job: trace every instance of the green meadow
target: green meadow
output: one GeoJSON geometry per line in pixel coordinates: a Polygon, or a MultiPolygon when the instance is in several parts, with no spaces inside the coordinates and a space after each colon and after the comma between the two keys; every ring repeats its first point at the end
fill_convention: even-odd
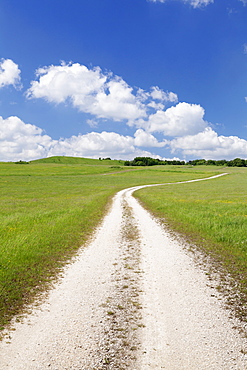
{"type": "Polygon", "coordinates": [[[146,206],[159,216],[166,219],[172,228],[186,235],[191,241],[197,241],[199,246],[219,259],[235,277],[242,282],[242,292],[246,282],[247,251],[246,204],[246,169],[230,168],[226,169],[212,166],[182,166],[124,167],[122,161],[84,159],[80,158],[54,157],[49,159],[34,161],[28,164],[0,163],[0,328],[4,327],[14,315],[21,313],[23,308],[51,283],[61,269],[89,239],[95,227],[100,223],[114,194],[123,188],[144,184],[176,182],[206,177],[228,171],[229,175],[214,180],[184,184],[167,185],[140,190],[136,194],[146,206]]]}
{"type": "MultiPolygon", "coordinates": [[[[225,168],[223,172],[227,171],[228,175],[215,179],[199,182],[172,185],[168,185],[140,190],[134,195],[139,198],[146,208],[150,209],[156,216],[161,217],[170,228],[178,232],[204,252],[204,255],[209,256],[214,265],[214,271],[221,275],[221,282],[219,282],[218,289],[226,293],[228,305],[232,305],[237,312],[238,316],[245,320],[247,319],[247,168],[225,168]]],[[[201,171],[206,168],[200,166],[201,171]]]]}

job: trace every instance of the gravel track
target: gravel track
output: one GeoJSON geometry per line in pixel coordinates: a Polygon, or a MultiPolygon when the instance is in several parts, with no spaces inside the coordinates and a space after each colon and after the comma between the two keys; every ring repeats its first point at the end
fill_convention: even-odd
{"type": "Polygon", "coordinates": [[[165,369],[170,370],[217,369],[247,369],[247,341],[233,326],[237,324],[230,317],[229,312],[225,310],[218,294],[210,286],[205,272],[195,264],[193,257],[177,240],[132,197],[132,193],[141,186],[121,191],[114,197],[111,208],[89,244],[82,249],[73,263],[66,267],[63,276],[50,292],[44,302],[33,309],[20,323],[13,324],[13,330],[8,331],[0,344],[0,370],[36,370],[40,369],[65,370],[127,369],[134,370],[165,369]]]}

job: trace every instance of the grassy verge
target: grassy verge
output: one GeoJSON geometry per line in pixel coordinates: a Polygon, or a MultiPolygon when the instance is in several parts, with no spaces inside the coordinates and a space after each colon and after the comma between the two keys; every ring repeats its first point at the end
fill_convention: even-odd
{"type": "Polygon", "coordinates": [[[64,263],[85,241],[102,216],[106,202],[113,192],[112,188],[102,187],[91,179],[94,176],[70,175],[56,175],[49,167],[42,175],[14,175],[1,177],[0,185],[1,189],[0,218],[0,320],[2,327],[14,314],[18,313],[20,307],[29,302],[34,293],[42,289],[51,276],[53,276],[64,263]]]}
{"type": "Polygon", "coordinates": [[[158,166],[150,168],[124,168],[119,161],[99,161],[93,160],[79,161],[57,158],[55,162],[36,161],[29,164],[0,163],[0,292],[0,327],[4,327],[14,315],[20,313],[23,307],[33,299],[51,280],[59,270],[89,237],[95,227],[102,218],[110,199],[118,190],[135,185],[166,182],[173,182],[206,177],[215,173],[220,169],[199,168],[172,166],[158,166]]]}
{"type": "Polygon", "coordinates": [[[247,320],[247,195],[246,191],[247,179],[247,169],[227,169],[228,175],[214,180],[184,184],[169,185],[156,188],[149,188],[138,191],[136,195],[144,204],[158,216],[164,218],[174,231],[176,230],[187,237],[189,241],[193,242],[205,252],[212,257],[218,272],[221,271],[222,281],[218,288],[225,291],[228,295],[228,304],[234,306],[238,314],[243,320],[247,320]],[[226,282],[226,276],[230,277],[226,282]]]}

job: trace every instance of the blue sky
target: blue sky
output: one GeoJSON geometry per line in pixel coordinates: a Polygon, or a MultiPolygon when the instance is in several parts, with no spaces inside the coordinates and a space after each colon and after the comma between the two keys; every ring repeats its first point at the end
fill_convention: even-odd
{"type": "Polygon", "coordinates": [[[188,160],[197,158],[218,159],[247,158],[247,0],[76,0],[64,1],[2,0],[0,8],[0,161],[28,160],[55,155],[64,155],[96,158],[105,157],[120,159],[132,159],[136,156],[149,156],[161,158],[176,158],[188,160]]]}

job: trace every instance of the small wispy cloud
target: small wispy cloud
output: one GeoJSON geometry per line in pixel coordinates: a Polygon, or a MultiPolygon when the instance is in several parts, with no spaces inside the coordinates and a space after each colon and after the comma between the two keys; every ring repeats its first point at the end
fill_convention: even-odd
{"type": "Polygon", "coordinates": [[[98,122],[96,120],[92,119],[89,119],[85,122],[92,128],[94,128],[98,126],[98,122]]]}
{"type": "MultiPolygon", "coordinates": [[[[214,3],[214,0],[181,0],[182,2],[190,4],[193,8],[198,8],[209,5],[209,4],[214,3]]],[[[165,0],[147,0],[148,2],[159,3],[164,3],[167,1],[165,0]]],[[[241,0],[241,1],[246,3],[247,1],[247,0],[241,0]]]]}
{"type": "Polygon", "coordinates": [[[247,44],[246,42],[243,46],[244,52],[244,54],[247,54],[247,44]]]}
{"type": "Polygon", "coordinates": [[[148,2],[152,2],[156,3],[157,2],[158,3],[159,2],[163,3],[167,0],[147,0],[148,2]]]}
{"type": "Polygon", "coordinates": [[[194,8],[198,8],[204,6],[206,6],[212,3],[214,3],[214,0],[186,0],[183,2],[187,2],[191,4],[194,8]]]}

